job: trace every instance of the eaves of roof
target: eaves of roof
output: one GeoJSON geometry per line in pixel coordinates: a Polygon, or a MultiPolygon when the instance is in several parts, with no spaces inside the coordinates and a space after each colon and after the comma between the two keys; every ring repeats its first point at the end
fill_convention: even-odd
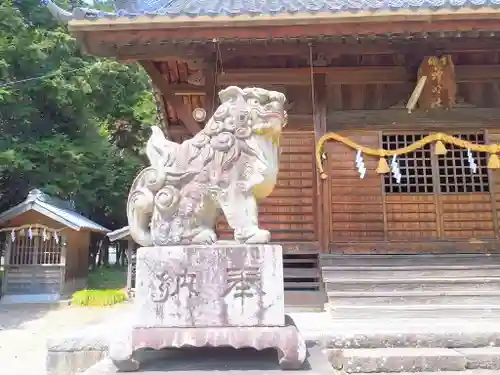
{"type": "Polygon", "coordinates": [[[130,236],[129,227],[127,226],[124,227],[111,232],[107,233],[107,235],[110,241],[112,242],[125,239],[130,236]]]}
{"type": "Polygon", "coordinates": [[[83,229],[91,230],[92,231],[105,233],[110,231],[108,229],[75,212],[57,207],[41,201],[35,200],[33,201],[25,201],[10,209],[0,214],[0,225],[28,211],[33,210],[63,225],[76,231],[79,231],[83,229]]]}
{"type": "Polygon", "coordinates": [[[217,23],[245,24],[245,22],[277,24],[289,23],[293,21],[306,20],[313,22],[339,21],[353,19],[389,17],[440,16],[448,15],[452,17],[470,14],[498,16],[500,8],[500,0],[316,0],[312,1],[268,0],[251,1],[207,0],[115,0],[116,12],[103,12],[95,9],[83,8],[76,8],[71,12],[65,11],[49,0],[44,0],[54,16],[63,21],[72,22],[73,26],[84,26],[88,20],[95,26],[102,24],[119,25],[130,24],[162,24],[166,27],[176,27],[180,24],[217,23]]]}

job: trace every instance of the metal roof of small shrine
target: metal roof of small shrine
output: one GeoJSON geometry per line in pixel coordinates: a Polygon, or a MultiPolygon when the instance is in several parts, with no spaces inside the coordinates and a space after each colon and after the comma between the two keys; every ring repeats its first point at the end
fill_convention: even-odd
{"type": "Polygon", "coordinates": [[[42,0],[42,3],[47,4],[55,17],[63,21],[78,20],[88,20],[105,18],[114,19],[118,17],[125,17],[134,18],[140,16],[192,17],[205,16],[212,17],[227,16],[225,17],[243,16],[256,17],[265,15],[269,16],[287,14],[308,14],[312,16],[316,14],[352,12],[371,12],[375,15],[379,12],[415,11],[417,13],[421,10],[448,10],[452,12],[462,9],[496,8],[500,9],[500,0],[242,0],[238,1],[230,0],[115,0],[115,12],[104,12],[96,9],[84,8],[76,8],[71,12],[65,11],[49,0],[42,0]]]}
{"type": "Polygon", "coordinates": [[[48,195],[37,189],[30,191],[25,201],[0,214],[0,224],[16,217],[28,211],[33,210],[45,216],[70,228],[78,231],[82,229],[86,229],[97,232],[109,232],[109,230],[76,212],[72,206],[71,203],[48,195]]]}
{"type": "Polygon", "coordinates": [[[116,240],[121,240],[130,238],[130,235],[129,226],[126,226],[109,233],[107,233],[107,235],[111,242],[118,241],[116,240]]]}

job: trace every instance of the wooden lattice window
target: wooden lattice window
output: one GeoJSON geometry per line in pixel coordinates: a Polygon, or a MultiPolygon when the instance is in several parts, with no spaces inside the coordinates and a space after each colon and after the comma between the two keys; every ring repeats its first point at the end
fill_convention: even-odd
{"type": "MultiPolygon", "coordinates": [[[[486,153],[471,152],[473,159],[477,166],[476,172],[474,174],[471,168],[468,156],[468,151],[452,145],[447,145],[448,151],[446,155],[440,156],[438,158],[440,193],[460,193],[489,192],[489,183],[486,153]]],[[[467,134],[454,134],[454,136],[471,142],[475,144],[485,144],[484,133],[469,133],[467,134]]]]}
{"type": "MultiPolygon", "coordinates": [[[[414,152],[398,156],[397,160],[402,177],[399,183],[395,180],[391,172],[384,175],[384,181],[385,193],[433,193],[434,189],[432,175],[432,154],[430,145],[426,145],[425,147],[414,152]]],[[[382,148],[389,150],[394,150],[400,148],[406,147],[428,135],[426,134],[406,134],[402,135],[382,135],[382,148]]],[[[390,163],[392,159],[387,160],[390,163]]]]}
{"type": "Polygon", "coordinates": [[[34,238],[30,239],[23,231],[13,242],[10,254],[10,265],[32,265],[35,258],[35,250],[36,248],[34,238]]]}
{"type": "Polygon", "coordinates": [[[20,232],[13,242],[11,243],[10,258],[10,265],[55,265],[60,264],[61,260],[62,246],[62,241],[61,236],[58,235],[58,241],[52,236],[44,239],[40,230],[34,229],[31,238],[24,232],[20,232]]]}

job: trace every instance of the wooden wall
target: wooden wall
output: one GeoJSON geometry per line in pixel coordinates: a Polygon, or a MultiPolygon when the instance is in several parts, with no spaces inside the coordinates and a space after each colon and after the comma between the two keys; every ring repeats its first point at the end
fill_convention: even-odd
{"type": "Polygon", "coordinates": [[[10,295],[19,294],[58,294],[62,292],[62,288],[61,282],[64,271],[64,267],[60,266],[34,266],[30,267],[22,266],[17,266],[15,267],[9,267],[6,272],[5,283],[3,292],[10,295]]]}
{"type": "MultiPolygon", "coordinates": [[[[498,239],[497,182],[500,178],[492,172],[487,190],[470,192],[457,190],[460,178],[455,178],[454,191],[441,188],[448,175],[439,176],[439,171],[446,171],[447,164],[434,155],[432,149],[413,156],[412,164],[427,160],[431,186],[428,191],[399,191],[385,188],[391,179],[375,173],[377,158],[365,157],[367,176],[361,180],[355,166],[355,151],[340,144],[331,143],[326,146],[328,179],[319,184],[313,160],[314,142],[324,131],[339,131],[366,146],[381,147],[385,135],[431,133],[437,131],[452,133],[465,128],[473,132],[483,127],[491,128],[500,121],[500,53],[481,38],[467,39],[455,38],[451,44],[446,40],[438,41],[442,48],[434,49],[427,39],[413,42],[403,39],[398,47],[387,41],[333,44],[315,45],[312,51],[304,44],[288,45],[293,51],[274,53],[274,44],[269,44],[267,52],[256,46],[246,46],[244,51],[224,49],[224,72],[217,77],[217,89],[228,85],[255,86],[282,91],[288,97],[289,132],[283,136],[281,169],[276,190],[260,206],[260,219],[262,226],[271,230],[273,240],[283,243],[286,251],[319,251],[321,243],[322,250],[341,251],[386,251],[388,244],[400,243],[393,250],[433,251],[430,242],[439,242],[441,251],[487,250],[470,243],[484,243],[498,239]],[[404,106],[414,88],[418,68],[424,57],[438,52],[451,54],[456,70],[458,107],[448,111],[425,111],[417,109],[410,117],[404,106]]],[[[189,112],[196,106],[211,107],[212,97],[206,86],[189,92],[188,75],[194,73],[184,62],[162,62],[161,72],[173,91],[183,95],[184,104],[189,112]]],[[[179,142],[192,137],[169,101],[163,103],[170,137],[179,142]]],[[[216,228],[222,238],[228,238],[231,233],[222,219],[216,228]]],[[[489,135],[500,140],[500,130],[489,135]]],[[[413,175],[415,182],[424,177],[413,175]]]]}
{"type": "MultiPolygon", "coordinates": [[[[315,215],[316,193],[316,174],[314,164],[314,152],[315,144],[313,132],[285,132],[280,142],[281,151],[280,160],[280,169],[276,186],[272,194],[259,205],[259,219],[262,227],[271,231],[272,235],[272,241],[288,243],[288,247],[292,246],[295,250],[317,248],[318,240],[315,215]]],[[[223,239],[231,238],[232,232],[222,215],[217,226],[218,235],[223,239]]]]}
{"type": "MultiPolygon", "coordinates": [[[[354,161],[355,151],[339,143],[329,143],[327,149],[331,201],[330,236],[332,241],[367,240],[384,240],[384,217],[383,203],[381,193],[382,189],[380,176],[368,172],[364,179],[360,179],[354,161]]],[[[380,135],[376,132],[362,132],[360,133],[350,133],[350,137],[355,141],[370,147],[378,147],[380,135]]],[[[375,170],[378,161],[372,158],[365,158],[365,164],[368,171],[375,170]]]]}
{"type": "MultiPolygon", "coordinates": [[[[67,245],[67,249],[65,265],[65,279],[70,280],[86,278],[88,271],[88,256],[90,236],[90,232],[86,230],[77,231],[67,228],[62,232],[66,237],[67,245]]],[[[56,229],[61,229],[65,227],[63,225],[33,210],[24,213],[8,221],[4,226],[7,227],[11,227],[34,224],[41,224],[56,229]]]]}
{"type": "MultiPolygon", "coordinates": [[[[391,183],[391,175],[380,175],[375,172],[379,158],[364,156],[367,173],[365,179],[360,179],[355,163],[356,151],[338,142],[330,142],[326,148],[328,159],[327,166],[330,188],[329,197],[331,206],[330,229],[330,251],[355,251],[355,247],[341,245],[347,242],[371,243],[390,242],[399,243],[399,252],[412,243],[420,243],[418,247],[422,252],[422,244],[426,242],[468,242],[495,241],[499,235],[498,227],[499,213],[497,208],[500,197],[500,172],[486,169],[487,155],[473,154],[479,168],[478,174],[471,173],[467,160],[448,162],[447,158],[453,158],[459,151],[450,148],[446,156],[436,156],[432,147],[427,152],[421,151],[408,161],[411,169],[432,169],[432,174],[427,181],[423,175],[406,175],[407,179],[421,180],[422,184],[430,183],[429,192],[396,191],[388,192],[384,186],[391,183]],[[462,177],[450,176],[455,169],[462,170],[469,180],[461,182],[462,177]],[[461,191],[475,188],[479,191],[461,191]]],[[[342,131],[341,134],[365,146],[377,148],[382,147],[382,139],[383,131],[365,131],[342,131]]],[[[500,131],[484,131],[487,142],[500,142],[500,131]]],[[[373,245],[371,251],[386,251],[390,247],[373,245]]],[[[428,246],[428,251],[437,251],[439,246],[435,244],[428,246]]],[[[390,134],[413,133],[405,129],[398,132],[392,130],[390,134]]],[[[440,130],[452,135],[456,129],[444,129],[440,130]]],[[[470,251],[475,246],[470,246],[455,251],[470,251]]],[[[371,248],[360,245],[359,252],[371,248]]],[[[442,251],[450,251],[450,245],[443,247],[442,251]]],[[[481,133],[477,128],[470,131],[474,133],[481,133]]],[[[418,129],[414,133],[426,133],[418,129]]],[[[468,131],[460,130],[464,135],[468,131]]],[[[407,181],[403,186],[409,186],[407,181]]]]}

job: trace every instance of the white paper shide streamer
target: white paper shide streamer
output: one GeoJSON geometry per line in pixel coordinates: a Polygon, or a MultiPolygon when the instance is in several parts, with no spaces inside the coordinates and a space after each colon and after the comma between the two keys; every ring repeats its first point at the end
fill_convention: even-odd
{"type": "Polygon", "coordinates": [[[59,235],[59,231],[55,230],[53,231],[42,226],[35,225],[36,230],[29,226],[26,230],[25,227],[13,228],[7,228],[10,232],[10,236],[11,242],[15,242],[19,234],[21,237],[26,236],[29,240],[33,240],[36,236],[40,236],[44,242],[48,241],[52,239],[59,245],[60,240],[59,235]]]}
{"type": "Polygon", "coordinates": [[[402,176],[400,170],[399,165],[397,161],[397,157],[398,156],[394,155],[391,162],[391,170],[393,177],[396,181],[399,184],[401,181],[402,176]]]}
{"type": "Polygon", "coordinates": [[[478,166],[477,165],[470,149],[467,149],[467,153],[468,161],[470,168],[472,172],[473,173],[477,173],[478,166]]]}
{"type": "Polygon", "coordinates": [[[364,162],[363,156],[361,150],[358,150],[356,154],[356,160],[355,158],[356,164],[356,166],[360,175],[360,179],[363,179],[365,176],[366,172],[366,168],[364,162]]]}

